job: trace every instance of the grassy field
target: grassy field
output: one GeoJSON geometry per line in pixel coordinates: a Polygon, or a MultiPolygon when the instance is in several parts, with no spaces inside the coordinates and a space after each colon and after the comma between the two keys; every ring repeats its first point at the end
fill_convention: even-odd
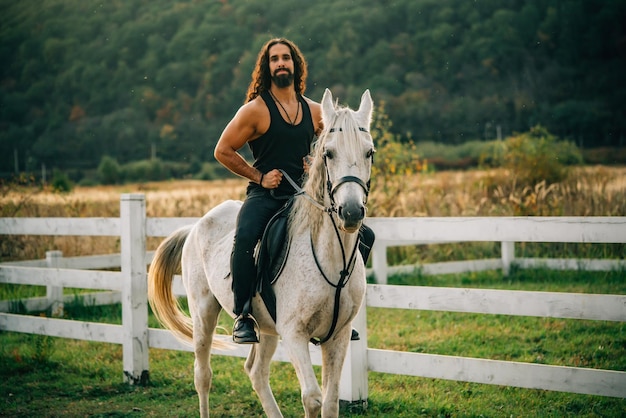
{"type": "MultiPolygon", "coordinates": [[[[87,416],[92,417],[197,416],[197,400],[193,384],[193,357],[192,353],[150,349],[150,384],[145,387],[130,387],[122,382],[122,346],[15,333],[1,332],[0,337],[0,416],[23,417],[87,416]]],[[[376,348],[626,371],[626,324],[620,323],[368,308],[368,346],[376,348]]],[[[368,216],[494,216],[509,215],[626,216],[626,168],[584,167],[577,168],[564,183],[517,187],[504,170],[434,173],[382,180],[373,185],[368,216]]],[[[370,373],[368,410],[345,408],[341,416],[402,417],[424,416],[429,417],[624,417],[626,400],[611,398],[370,373]]],[[[0,191],[0,216],[79,217],[119,216],[119,193],[145,193],[148,216],[200,216],[222,200],[243,198],[245,181],[227,180],[218,182],[190,181],[74,189],[70,194],[56,194],[44,189],[3,185],[0,191]]],[[[390,278],[390,284],[621,294],[626,294],[626,272],[560,272],[516,269],[505,279],[498,271],[444,276],[410,275],[390,278]]],[[[243,359],[213,356],[214,381],[210,396],[212,416],[263,416],[260,405],[243,370],[243,359]]],[[[119,252],[118,238],[74,237],[0,236],[0,261],[43,258],[46,250],[62,250],[66,256],[119,252]]],[[[402,247],[389,252],[393,263],[444,261],[489,257],[499,253],[498,246],[486,243],[402,247]]],[[[624,245],[597,245],[535,244],[518,246],[518,256],[536,256],[625,258],[624,245]]],[[[302,416],[298,381],[290,363],[273,363],[271,384],[286,417],[302,416]]],[[[77,303],[66,306],[67,318],[121,323],[120,306],[86,307],[77,303]]],[[[45,293],[42,287],[0,285],[0,299],[24,298],[45,293]]],[[[221,323],[228,329],[232,323],[224,314],[221,323]]],[[[155,238],[147,246],[154,248],[159,242],[155,238]]],[[[158,326],[151,316],[151,326],[158,326]]]]}
{"type": "MultiPolygon", "coordinates": [[[[70,340],[6,332],[0,334],[0,416],[33,417],[89,416],[94,417],[173,416],[182,417],[197,416],[197,400],[193,385],[193,355],[189,353],[150,349],[150,384],[146,387],[130,387],[122,382],[122,349],[119,345],[70,340]]],[[[368,346],[396,350],[614,370],[626,370],[626,324],[601,321],[588,321],[368,308],[368,346]]],[[[402,417],[511,417],[618,417],[626,410],[626,400],[593,396],[370,373],[369,380],[369,404],[367,410],[344,408],[341,416],[402,417]]],[[[575,292],[626,294],[625,272],[589,273],[582,272],[558,273],[543,270],[517,271],[505,279],[497,272],[441,276],[414,275],[390,278],[392,284],[466,287],[557,290],[575,292]]],[[[243,359],[213,356],[214,379],[211,394],[211,411],[214,416],[263,416],[260,405],[243,370],[243,359]]],[[[302,416],[298,383],[291,364],[275,362],[270,383],[286,416],[302,416]]],[[[120,306],[91,307],[69,304],[66,316],[79,319],[121,323],[120,306]]],[[[222,325],[230,327],[230,319],[223,314],[222,325]]],[[[151,327],[157,325],[151,316],[151,327]]]]}

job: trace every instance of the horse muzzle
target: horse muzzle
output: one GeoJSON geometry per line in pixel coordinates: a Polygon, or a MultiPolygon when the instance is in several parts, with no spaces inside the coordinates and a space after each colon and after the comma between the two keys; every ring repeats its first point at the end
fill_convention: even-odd
{"type": "Polygon", "coordinates": [[[365,217],[365,206],[361,203],[353,201],[342,205],[337,208],[337,213],[338,217],[341,222],[340,228],[349,233],[355,233],[360,227],[362,222],[365,217]]]}

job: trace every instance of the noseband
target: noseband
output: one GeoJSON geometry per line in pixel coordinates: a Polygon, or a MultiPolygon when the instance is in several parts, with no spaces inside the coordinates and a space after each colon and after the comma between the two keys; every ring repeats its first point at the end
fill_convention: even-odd
{"type": "Polygon", "coordinates": [[[328,172],[327,175],[327,186],[329,194],[331,200],[331,204],[333,207],[335,206],[334,195],[337,189],[342,185],[348,183],[355,183],[359,185],[363,189],[365,193],[365,199],[364,203],[368,203],[367,202],[370,186],[370,180],[367,181],[367,183],[355,176],[345,176],[338,179],[334,186],[328,177],[328,172]]]}

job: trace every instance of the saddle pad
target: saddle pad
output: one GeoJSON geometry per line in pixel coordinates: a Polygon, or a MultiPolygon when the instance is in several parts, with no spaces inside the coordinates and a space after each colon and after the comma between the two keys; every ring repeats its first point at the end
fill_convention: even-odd
{"type": "Polygon", "coordinates": [[[266,227],[260,243],[257,258],[257,290],[262,297],[270,314],[275,321],[276,315],[275,296],[271,285],[276,281],[283,269],[289,252],[290,242],[288,238],[288,220],[289,214],[293,205],[293,197],[273,216],[266,227]]]}

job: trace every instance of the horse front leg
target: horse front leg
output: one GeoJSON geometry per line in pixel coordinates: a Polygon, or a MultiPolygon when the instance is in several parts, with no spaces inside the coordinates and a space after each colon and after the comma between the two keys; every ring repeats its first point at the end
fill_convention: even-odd
{"type": "Polygon", "coordinates": [[[339,386],[342,370],[346,355],[348,346],[350,342],[351,329],[349,326],[338,332],[328,341],[321,346],[322,350],[322,377],[323,401],[322,418],[338,417],[339,413],[339,386]]]}
{"type": "Polygon", "coordinates": [[[283,332],[283,345],[285,345],[297,375],[301,388],[301,397],[305,412],[305,418],[312,418],[318,417],[322,406],[322,394],[315,375],[313,368],[309,350],[309,339],[305,336],[299,336],[289,335],[287,338],[283,332]]]}
{"type": "Polygon", "coordinates": [[[263,334],[260,339],[260,343],[252,345],[244,367],[251,381],[252,385],[260,400],[266,415],[271,418],[283,416],[278,406],[270,386],[269,380],[270,376],[270,364],[274,353],[278,345],[279,337],[277,336],[263,334]]]}

